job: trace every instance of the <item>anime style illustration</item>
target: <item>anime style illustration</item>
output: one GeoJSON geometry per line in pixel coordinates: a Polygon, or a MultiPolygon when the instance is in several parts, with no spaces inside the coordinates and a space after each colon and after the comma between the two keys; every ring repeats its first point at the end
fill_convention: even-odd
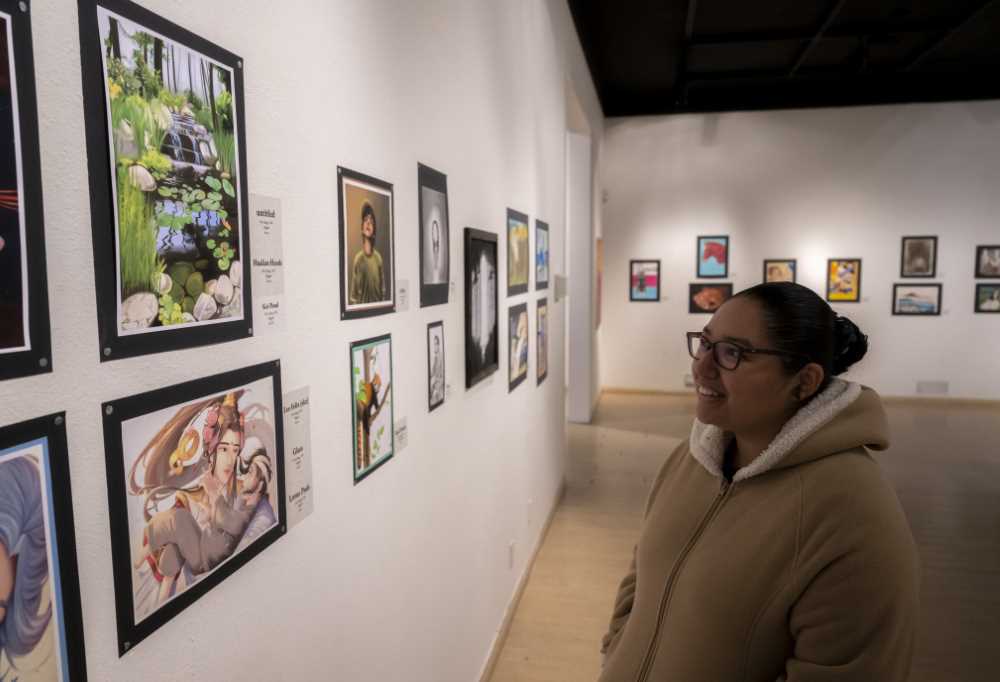
{"type": "Polygon", "coordinates": [[[497,370],[499,365],[498,336],[497,242],[495,234],[467,228],[465,232],[465,332],[466,388],[471,387],[497,370]]]}
{"type": "Polygon", "coordinates": [[[126,450],[130,537],[132,553],[132,578],[135,618],[138,623],[193,585],[278,523],[274,469],[276,453],[273,400],[264,382],[201,400],[123,424],[126,445],[159,423],[163,424],[138,452],[126,450]]]}
{"type": "Polygon", "coordinates": [[[722,304],[732,296],[733,290],[732,284],[689,284],[689,313],[693,314],[700,313],[711,313],[718,309],[722,304]]]}
{"type": "Polygon", "coordinates": [[[394,450],[392,391],[392,366],[391,337],[385,336],[351,343],[351,373],[354,470],[355,484],[391,457],[394,450]]]}
{"type": "Polygon", "coordinates": [[[547,223],[536,219],[536,237],[535,260],[535,270],[536,274],[535,285],[536,290],[548,288],[550,251],[549,248],[549,228],[547,223]]]}
{"type": "Polygon", "coordinates": [[[697,240],[698,248],[697,277],[702,278],[725,278],[728,274],[728,258],[729,236],[699,236],[697,240]]]}
{"type": "Polygon", "coordinates": [[[781,259],[777,260],[764,260],[764,282],[797,282],[797,261],[794,259],[781,259]]]}
{"type": "Polygon", "coordinates": [[[631,260],[630,265],[630,301],[646,301],[655,302],[660,300],[660,260],[631,260]]]}
{"type": "Polygon", "coordinates": [[[528,290],[528,286],[530,274],[529,237],[528,216],[511,209],[507,209],[507,235],[508,239],[507,262],[507,295],[511,296],[524,293],[528,290]]]}
{"type": "Polygon", "coordinates": [[[508,346],[509,354],[509,391],[511,391],[523,382],[527,375],[528,369],[529,339],[527,304],[523,303],[510,308],[508,318],[509,342],[508,346]]]}
{"type": "Polygon", "coordinates": [[[827,300],[833,302],[860,302],[861,271],[861,259],[829,259],[828,265],[827,300]]]}
{"type": "Polygon", "coordinates": [[[428,402],[429,410],[432,411],[443,403],[445,398],[445,369],[443,321],[428,324],[428,402]]]}
{"type": "Polygon", "coordinates": [[[67,682],[86,679],[72,520],[72,512],[65,447],[64,415],[59,414],[0,428],[0,679],[4,682],[67,682]]]}
{"type": "Polygon", "coordinates": [[[395,305],[395,284],[393,266],[393,246],[392,185],[338,167],[340,182],[340,217],[342,257],[341,261],[342,283],[342,319],[392,312],[395,305]]]}
{"type": "Polygon", "coordinates": [[[547,376],[548,346],[549,330],[548,326],[547,299],[542,299],[538,300],[536,312],[537,339],[536,354],[536,385],[540,385],[544,381],[547,376]]]}

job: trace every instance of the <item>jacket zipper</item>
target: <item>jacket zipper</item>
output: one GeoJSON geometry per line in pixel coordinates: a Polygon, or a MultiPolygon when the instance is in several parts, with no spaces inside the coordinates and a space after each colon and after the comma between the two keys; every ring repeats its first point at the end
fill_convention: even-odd
{"type": "Polygon", "coordinates": [[[637,682],[645,682],[650,671],[655,657],[660,632],[672,591],[673,584],[688,555],[724,501],[733,484],[723,479],[722,486],[713,503],[693,535],[684,548],[667,580],[660,603],[656,623],[650,644],[641,666],[637,682]]]}

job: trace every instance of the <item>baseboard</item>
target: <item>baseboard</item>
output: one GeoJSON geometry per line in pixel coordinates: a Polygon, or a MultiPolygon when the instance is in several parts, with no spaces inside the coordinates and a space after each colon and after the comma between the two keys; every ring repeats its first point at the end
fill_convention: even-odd
{"type": "Polygon", "coordinates": [[[480,682],[489,682],[494,672],[508,635],[519,604],[522,597],[539,551],[546,537],[556,512],[565,494],[565,482],[562,482],[541,532],[509,603],[499,630],[491,646],[490,652],[479,678],[480,682]]]}
{"type": "Polygon", "coordinates": [[[642,395],[672,397],[694,397],[694,390],[690,389],[679,391],[671,391],[652,389],[641,389],[622,387],[602,387],[600,394],[637,395],[642,395]]]}

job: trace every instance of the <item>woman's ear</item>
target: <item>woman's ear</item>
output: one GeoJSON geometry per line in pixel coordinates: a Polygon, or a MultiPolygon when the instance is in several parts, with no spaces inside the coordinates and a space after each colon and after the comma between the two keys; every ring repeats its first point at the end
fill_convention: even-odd
{"type": "Polygon", "coordinates": [[[815,394],[825,378],[825,373],[822,367],[817,363],[809,363],[799,371],[798,377],[799,383],[796,393],[800,401],[804,402],[808,400],[815,394]]]}

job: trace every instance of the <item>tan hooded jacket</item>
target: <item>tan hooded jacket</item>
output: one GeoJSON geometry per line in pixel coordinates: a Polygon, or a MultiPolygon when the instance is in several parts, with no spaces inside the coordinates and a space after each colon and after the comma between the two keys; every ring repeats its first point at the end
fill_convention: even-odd
{"type": "Polygon", "coordinates": [[[790,420],[767,449],[726,483],[720,468],[731,435],[696,421],[690,438],[669,456],[654,482],[630,574],[622,581],[603,648],[606,658],[600,682],[902,682],[908,677],[918,617],[918,559],[910,530],[894,492],[865,448],[881,451],[888,447],[886,416],[876,392],[838,379],[790,420]]]}

